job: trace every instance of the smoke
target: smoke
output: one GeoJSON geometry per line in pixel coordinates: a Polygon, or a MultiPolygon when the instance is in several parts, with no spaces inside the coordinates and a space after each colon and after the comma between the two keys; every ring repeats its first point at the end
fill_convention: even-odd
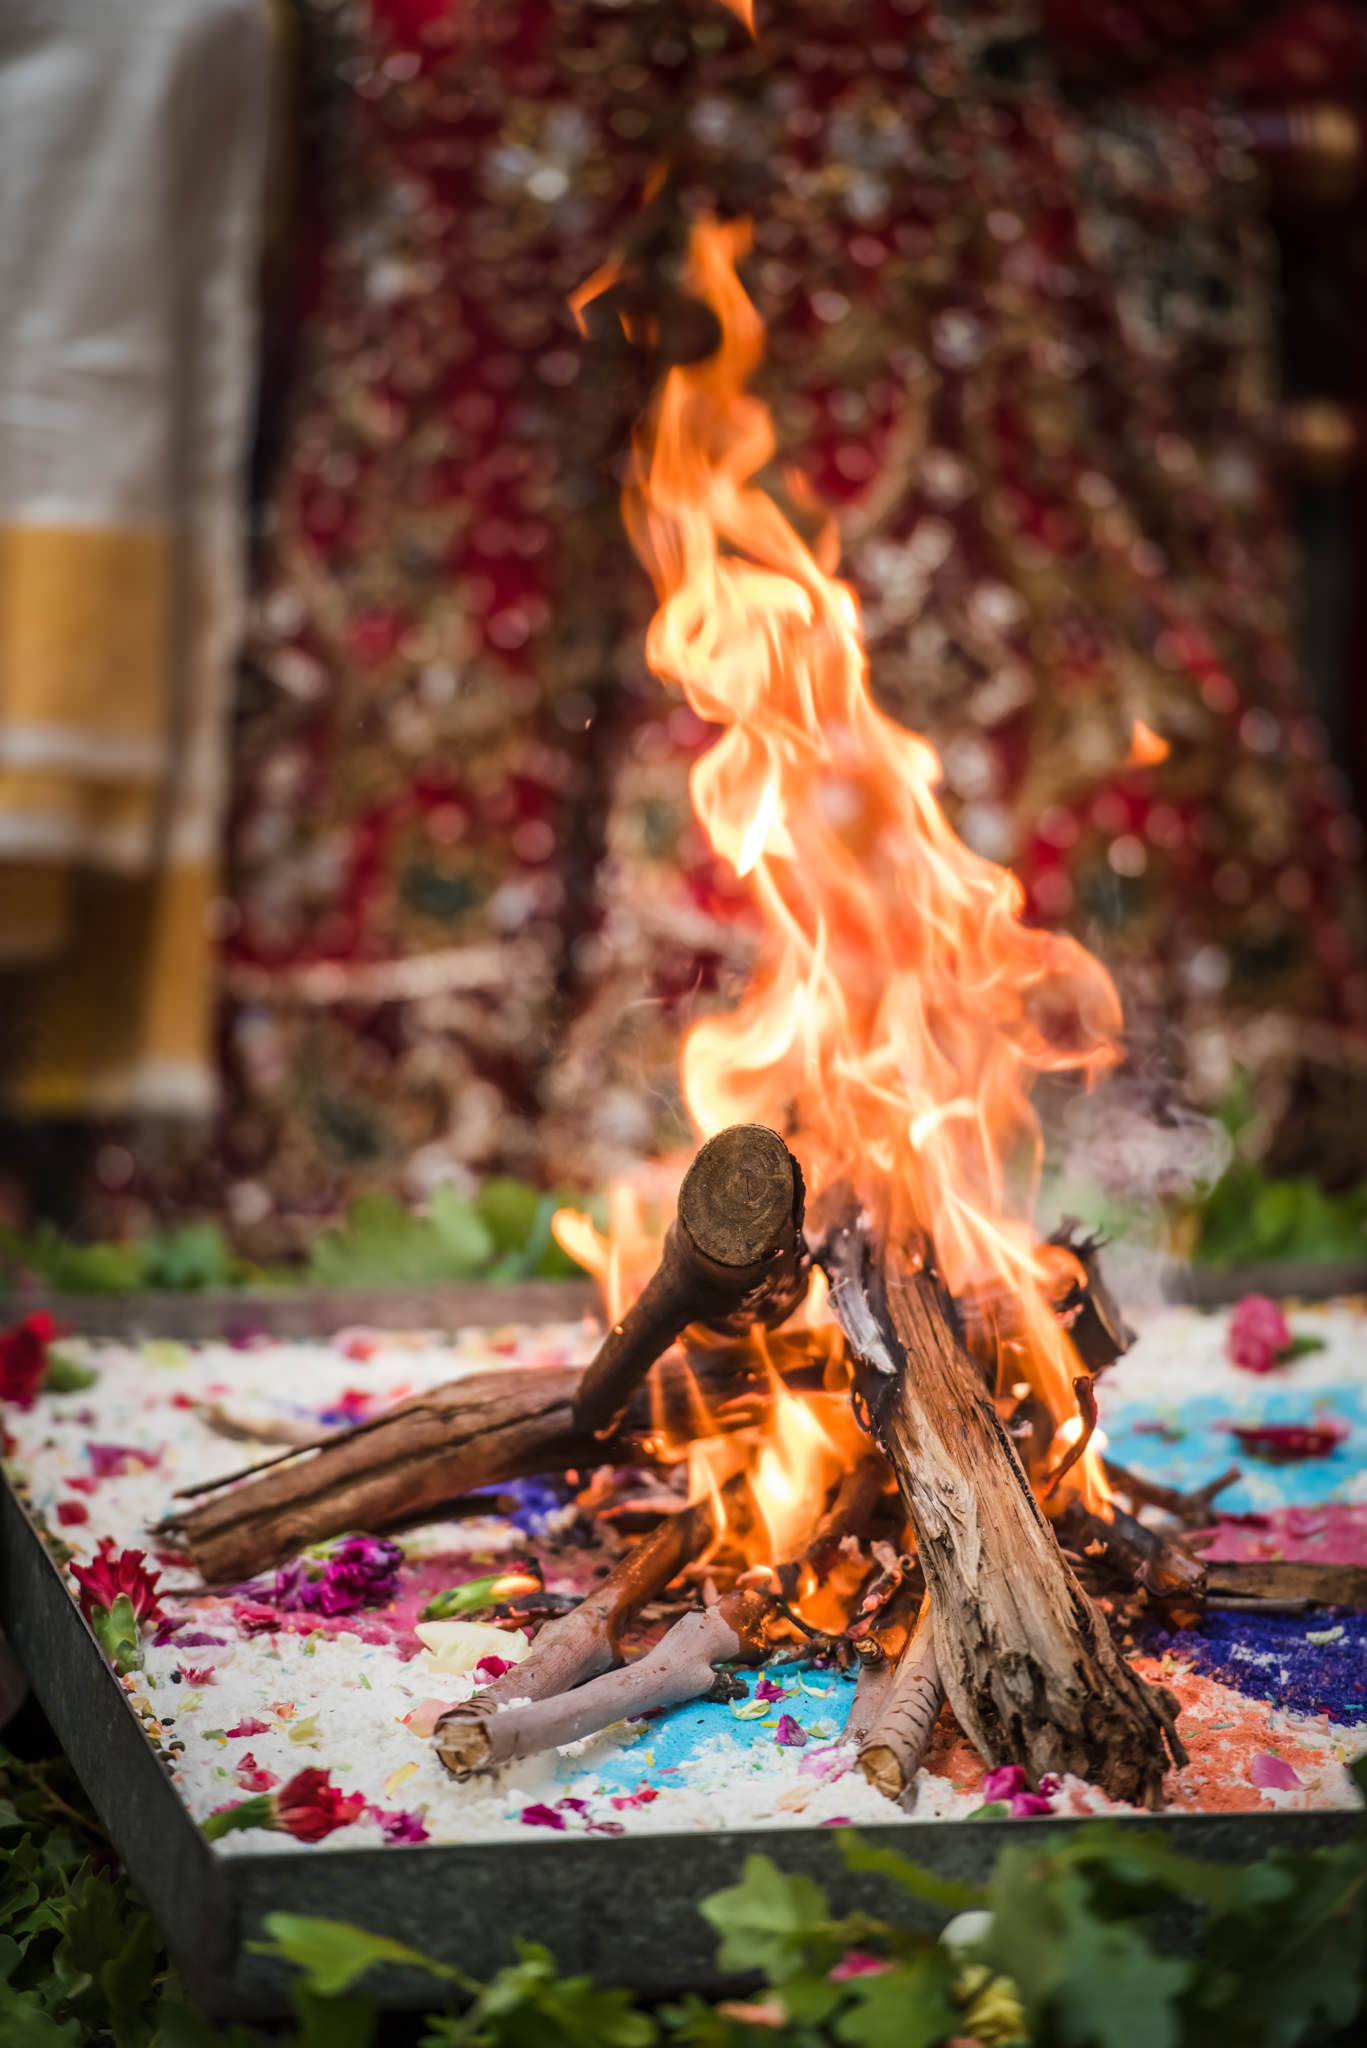
{"type": "Polygon", "coordinates": [[[1116,1073],[1088,1094],[1076,1094],[1044,1110],[1047,1166],[1039,1207],[1040,1220],[1047,1231],[1071,1215],[1113,1240],[1106,1256],[1107,1278],[1128,1306],[1138,1309],[1158,1305],[1165,1295],[1164,1275],[1179,1254],[1183,1210],[1221,1177],[1232,1157],[1232,1141],[1221,1123],[1189,1106],[1170,1079],[1129,1069],[1116,1073]]]}

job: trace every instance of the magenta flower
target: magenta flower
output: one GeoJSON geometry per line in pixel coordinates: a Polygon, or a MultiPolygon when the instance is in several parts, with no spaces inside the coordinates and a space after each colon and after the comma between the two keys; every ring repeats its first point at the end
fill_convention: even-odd
{"type": "Polygon", "coordinates": [[[296,1562],[277,1573],[266,1596],[275,1606],[289,1610],[304,1610],[330,1617],[352,1613],[366,1606],[380,1605],[392,1598],[397,1588],[397,1574],[404,1557],[400,1547],[385,1539],[359,1535],[345,1538],[334,1549],[318,1578],[308,1576],[302,1564],[296,1562]]]}
{"type": "Polygon", "coordinates": [[[1010,1813],[1012,1818],[1021,1818],[1054,1813],[1051,1799],[1040,1794],[1026,1791],[1015,1794],[1010,1800],[1010,1813]]]}
{"type": "Polygon", "coordinates": [[[990,1803],[1009,1800],[1026,1792],[1026,1773],[1020,1765],[1005,1765],[986,1772],[980,1789],[985,1803],[990,1803]]]}
{"type": "Polygon", "coordinates": [[[851,1949],[828,1973],[828,1980],[833,1983],[841,1983],[857,1977],[882,1974],[886,1973],[891,1966],[887,1960],[866,1952],[851,1949]]]}
{"type": "Polygon", "coordinates": [[[394,1810],[387,1813],[379,1809],[371,1809],[371,1815],[381,1826],[385,1840],[391,1844],[420,1843],[429,1839],[429,1832],[425,1827],[423,1813],[416,1811],[394,1810]]]}
{"type": "Polygon", "coordinates": [[[1349,1433],[1349,1425],[1339,1417],[1327,1417],[1317,1422],[1298,1424],[1245,1424],[1229,1423],[1225,1425],[1238,1439],[1242,1449],[1249,1455],[1271,1463],[1287,1463],[1331,1455],[1349,1433]]]}
{"type": "Polygon", "coordinates": [[[95,1480],[122,1477],[130,1468],[149,1470],[159,1464],[162,1456],[161,1448],[151,1450],[130,1446],[97,1443],[88,1441],[85,1446],[95,1480]]]}
{"type": "Polygon", "coordinates": [[[568,1827],[564,1815],[544,1803],[537,1803],[524,1808],[518,1817],[522,1823],[527,1825],[548,1827],[562,1832],[568,1827]]]}
{"type": "Polygon", "coordinates": [[[761,1677],[756,1684],[754,1697],[758,1700],[769,1702],[775,1701],[785,1697],[785,1688],[769,1679],[761,1677]]]}
{"type": "Polygon", "coordinates": [[[807,1741],[807,1732],[792,1715],[785,1713],[780,1717],[774,1740],[780,1746],[803,1747],[807,1741]]]}
{"type": "Polygon", "coordinates": [[[1227,1354],[1235,1365],[1252,1372],[1263,1373],[1273,1370],[1292,1345],[1293,1337],[1282,1310],[1271,1298],[1261,1295],[1250,1295],[1241,1299],[1233,1311],[1228,1328],[1226,1342],[1227,1354]]]}

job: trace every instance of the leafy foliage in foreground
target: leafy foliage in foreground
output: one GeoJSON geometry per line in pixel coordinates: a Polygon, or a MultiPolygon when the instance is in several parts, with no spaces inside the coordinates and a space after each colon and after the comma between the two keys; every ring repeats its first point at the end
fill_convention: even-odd
{"type": "Polygon", "coordinates": [[[566,1190],[546,1192],[516,1180],[493,1178],[468,1197],[450,1184],[436,1188],[424,1210],[415,1210],[385,1191],[364,1195],[352,1204],[343,1223],[319,1233],[303,1266],[265,1269],[237,1257],[218,1223],[206,1219],[126,1241],[80,1244],[44,1221],[26,1235],[0,1227],[0,1294],[20,1275],[30,1276],[54,1293],[68,1295],[179,1292],[273,1284],[349,1288],[425,1287],[479,1279],[498,1281],[575,1277],[580,1269],[551,1237],[551,1220],[558,1207],[586,1208],[584,1198],[566,1190]]]}
{"type": "MultiPolygon", "coordinates": [[[[488,1980],[342,1921],[269,1915],[260,1949],[296,1969],[294,2048],[371,2048],[381,2021],[357,1988],[372,1970],[399,1967],[431,1980],[433,2006],[421,2048],[757,2048],[939,2048],[939,2044],[1072,2048],[1348,2048],[1367,2013],[1367,1825],[1347,1845],[1241,1866],[1202,1863],[1173,1851],[1161,1834],[1098,1821],[1067,1837],[1026,1827],[1004,1851],[985,1892],[941,1878],[846,1830],[840,1841],[850,1871],[879,1878],[906,1897],[906,1914],[833,1916],[821,1886],[752,1854],[739,1883],[700,1902],[719,1939],[719,1967],[746,1980],[737,1996],[712,2003],[696,1995],[652,2011],[584,1976],[561,1977],[548,1950],[524,1941],[516,1960],[488,1980]],[[1180,1957],[1163,1953],[1153,1931],[1158,1914],[1205,1914],[1200,1951],[1180,1957]],[[938,1935],[929,1923],[958,1916],[938,1935]]],[[[10,2048],[253,2048],[248,2028],[215,2029],[192,2010],[131,1887],[114,1873],[107,1845],[62,1757],[24,1763],[0,1749],[0,2039],[10,2048]]]]}

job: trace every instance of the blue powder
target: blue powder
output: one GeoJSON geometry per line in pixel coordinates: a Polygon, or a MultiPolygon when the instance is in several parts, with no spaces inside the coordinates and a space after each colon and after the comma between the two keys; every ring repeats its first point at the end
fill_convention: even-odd
{"type": "Polygon", "coordinates": [[[1127,1397],[1123,1385],[1101,1388],[1102,1418],[1109,1442],[1108,1456],[1135,1472],[1181,1490],[1196,1489],[1233,1462],[1241,1465],[1243,1477],[1219,1496],[1219,1511],[1239,1513],[1297,1506],[1313,1507],[1344,1497],[1345,1486],[1360,1473],[1367,1436],[1367,1378],[1317,1390],[1311,1398],[1294,1385],[1272,1384],[1250,1377],[1250,1390],[1241,1403],[1226,1397],[1175,1392],[1171,1405],[1127,1397]],[[1349,1435],[1326,1456],[1281,1464],[1261,1461],[1248,1453],[1223,1423],[1306,1423],[1333,1417],[1349,1424],[1349,1435]],[[1159,1421],[1174,1433],[1168,1440],[1144,1426],[1159,1421]]]}
{"type": "Polygon", "coordinates": [[[1334,1720],[1355,1724],[1367,1709],[1367,1617],[1347,1610],[1319,1610],[1307,1616],[1258,1616],[1212,1609],[1205,1615],[1201,1629],[1170,1632],[1156,1627],[1141,1632],[1141,1647],[1156,1655],[1165,1650],[1243,1695],[1310,1715],[1324,1713],[1334,1720]],[[1307,1636],[1341,1626],[1345,1633],[1332,1643],[1310,1643],[1307,1636]]]}
{"type": "MultiPolygon", "coordinates": [[[[630,1793],[644,1778],[662,1789],[687,1783],[686,1769],[704,1748],[720,1744],[737,1752],[773,1749],[778,1718],[788,1713],[808,1731],[808,1749],[818,1749],[839,1739],[853,1702],[856,1681],[837,1672],[800,1667],[807,1687],[827,1689],[822,1697],[799,1686],[799,1667],[792,1665],[769,1669],[763,1675],[785,1687],[785,1697],[770,1703],[766,1715],[746,1721],[733,1713],[729,1704],[702,1700],[685,1703],[648,1721],[642,1732],[613,1753],[592,1759],[591,1774],[603,1792],[630,1793]],[[831,1731],[813,1733],[813,1724],[831,1731]]],[[[558,1774],[565,1783],[585,1773],[585,1764],[577,1759],[560,1758],[558,1774]]],[[[753,1679],[746,1674],[747,1689],[753,1698],[753,1679]]]]}

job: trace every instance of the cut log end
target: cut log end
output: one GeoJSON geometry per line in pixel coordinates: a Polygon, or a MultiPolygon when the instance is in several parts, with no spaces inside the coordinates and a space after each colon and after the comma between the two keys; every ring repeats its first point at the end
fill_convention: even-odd
{"type": "Polygon", "coordinates": [[[691,1242],[704,1257],[728,1269],[747,1269],[759,1265],[778,1251],[791,1248],[795,1223],[800,1217],[802,1182],[796,1163],[778,1134],[765,1126],[748,1124],[729,1127],[710,1139],[696,1155],[680,1191],[678,1217],[691,1242]]]}

